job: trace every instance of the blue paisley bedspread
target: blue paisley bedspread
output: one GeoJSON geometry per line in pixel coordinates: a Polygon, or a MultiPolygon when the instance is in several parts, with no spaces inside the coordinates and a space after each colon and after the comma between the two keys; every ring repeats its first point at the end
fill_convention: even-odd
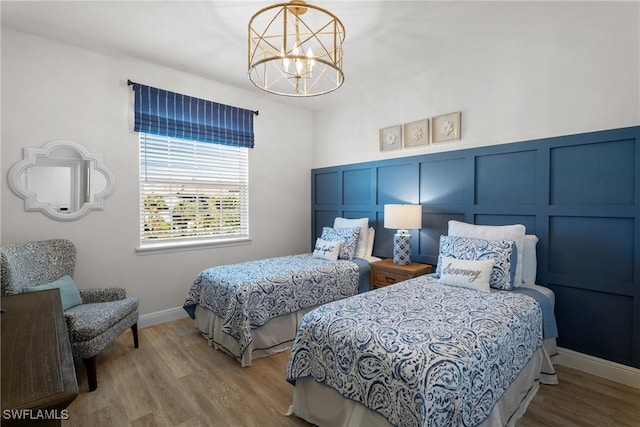
{"type": "Polygon", "coordinates": [[[539,304],[532,297],[507,291],[487,293],[439,284],[435,278],[423,276],[418,278],[322,306],[304,315],[293,346],[287,371],[287,381],[294,383],[297,378],[310,377],[334,389],[344,397],[360,403],[382,415],[394,426],[476,426],[486,419],[499,399],[542,343],[542,313],[539,304]]]}
{"type": "Polygon", "coordinates": [[[223,319],[222,330],[237,340],[243,354],[252,341],[251,329],[264,325],[270,319],[306,308],[354,295],[358,292],[359,268],[355,262],[340,260],[334,262],[312,257],[309,253],[221,266],[206,269],[199,273],[190,289],[183,307],[191,317],[195,318],[195,306],[198,304],[207,308],[223,319]]]}

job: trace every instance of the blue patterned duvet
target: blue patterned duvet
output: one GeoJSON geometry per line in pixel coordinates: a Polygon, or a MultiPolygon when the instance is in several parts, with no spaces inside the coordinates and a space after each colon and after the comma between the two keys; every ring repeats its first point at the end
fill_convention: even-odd
{"type": "Polygon", "coordinates": [[[293,383],[297,378],[310,377],[338,391],[343,396],[382,414],[393,426],[476,426],[485,420],[499,399],[542,343],[542,313],[539,304],[531,297],[506,291],[497,291],[490,294],[439,284],[433,277],[422,277],[325,305],[305,314],[293,346],[286,378],[293,383]]]}
{"type": "Polygon", "coordinates": [[[270,319],[306,308],[354,295],[358,292],[359,268],[356,263],[344,260],[330,261],[314,258],[309,253],[261,260],[210,268],[199,273],[189,291],[184,308],[194,318],[195,306],[199,304],[211,310],[223,320],[222,330],[237,340],[243,354],[252,341],[251,329],[264,325],[270,319]]]}

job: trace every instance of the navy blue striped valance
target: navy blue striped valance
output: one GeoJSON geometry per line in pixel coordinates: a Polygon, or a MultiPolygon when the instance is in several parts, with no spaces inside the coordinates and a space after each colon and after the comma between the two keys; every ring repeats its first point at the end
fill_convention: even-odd
{"type": "Polygon", "coordinates": [[[134,83],[135,101],[135,121],[134,130],[138,132],[226,145],[250,148],[254,148],[253,117],[253,111],[200,99],[152,87],[134,83]]]}

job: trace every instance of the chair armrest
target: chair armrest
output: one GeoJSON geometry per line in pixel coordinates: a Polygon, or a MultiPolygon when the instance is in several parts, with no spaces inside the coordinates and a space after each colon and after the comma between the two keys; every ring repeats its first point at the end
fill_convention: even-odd
{"type": "Polygon", "coordinates": [[[64,312],[64,316],[69,334],[71,339],[71,332],[72,330],[73,332],[76,321],[76,315],[73,313],[64,312]]]}
{"type": "Polygon", "coordinates": [[[84,304],[105,302],[114,301],[120,300],[126,298],[126,291],[124,288],[114,287],[109,288],[89,289],[81,289],[79,290],[81,298],[84,304]]]}

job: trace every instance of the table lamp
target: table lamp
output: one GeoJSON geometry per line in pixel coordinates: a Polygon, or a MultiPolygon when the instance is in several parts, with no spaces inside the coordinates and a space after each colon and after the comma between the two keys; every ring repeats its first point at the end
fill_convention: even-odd
{"type": "Polygon", "coordinates": [[[398,230],[394,237],[393,262],[398,265],[407,265],[411,263],[411,236],[408,231],[411,229],[420,229],[422,225],[422,205],[395,204],[384,205],[384,227],[398,230]]]}

